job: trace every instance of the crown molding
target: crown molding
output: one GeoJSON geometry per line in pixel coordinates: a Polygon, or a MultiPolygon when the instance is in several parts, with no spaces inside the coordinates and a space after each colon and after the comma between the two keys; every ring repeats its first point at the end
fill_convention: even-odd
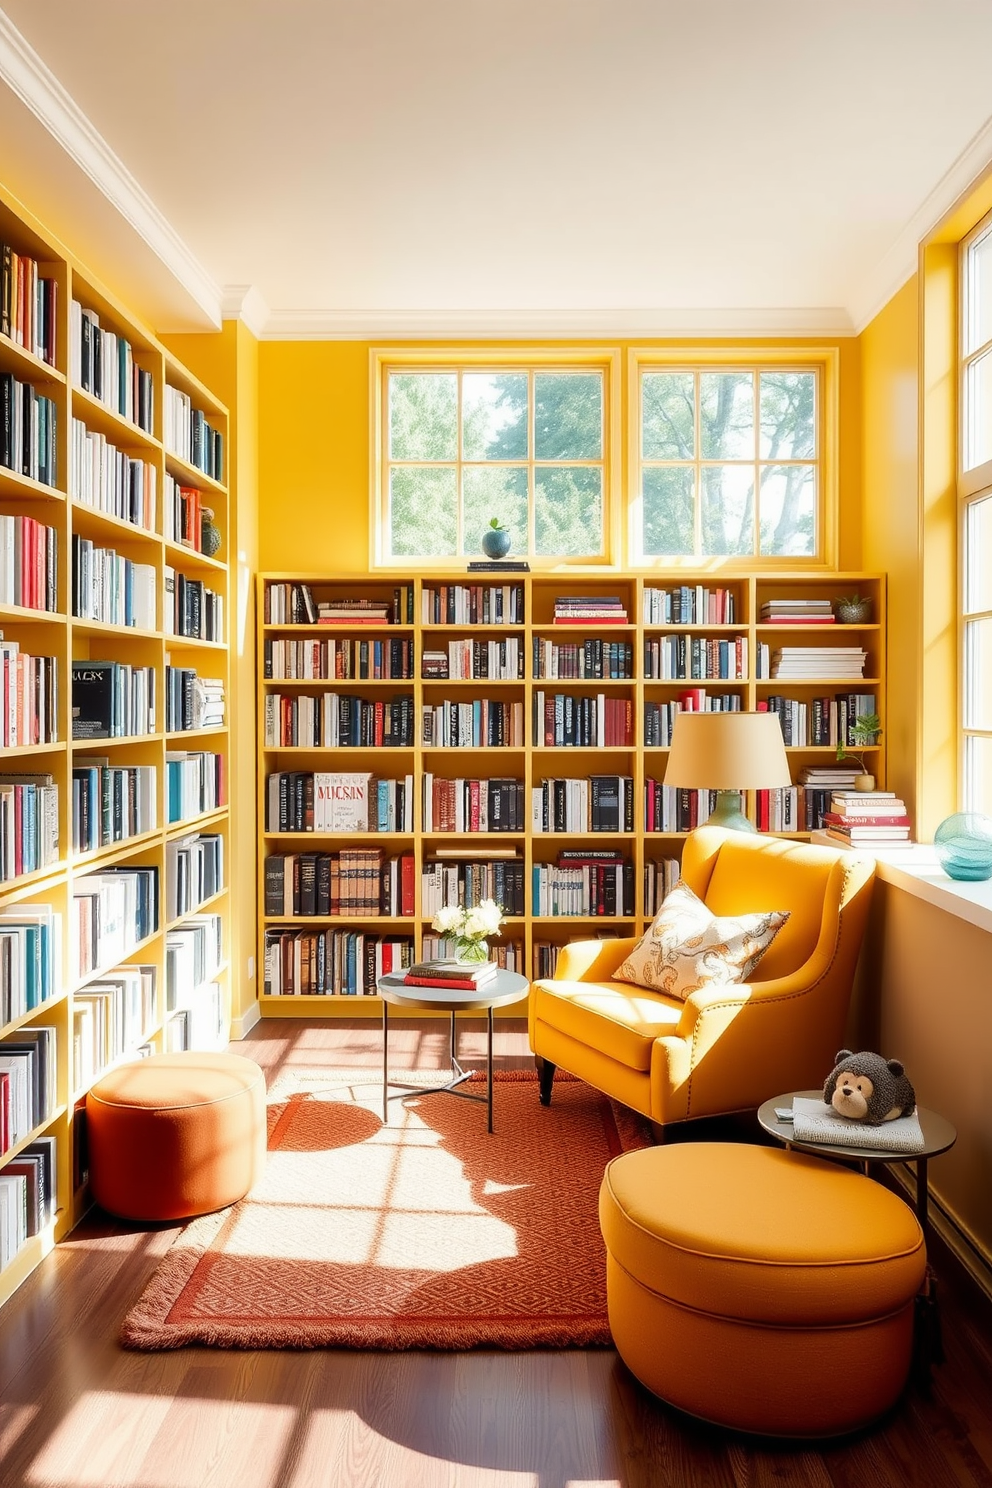
{"type": "Polygon", "coordinates": [[[265,299],[254,285],[224,285],[222,293],[222,314],[225,321],[231,319],[240,319],[257,340],[262,338],[270,318],[271,313],[265,299]]]}
{"type": "Polygon", "coordinates": [[[41,124],[164,265],[213,325],[221,325],[221,290],[54,75],[0,9],[0,78],[41,124]]]}
{"type": "Polygon", "coordinates": [[[618,309],[498,310],[337,311],[275,310],[270,312],[260,338],[266,340],[355,340],[552,338],[556,339],[760,336],[852,336],[854,326],[845,308],[768,308],[758,309],[618,309]]]}
{"type": "Polygon", "coordinates": [[[889,250],[851,298],[850,307],[853,326],[859,335],[918,269],[920,245],[992,162],[992,117],[968,144],[907,223],[889,250]]]}

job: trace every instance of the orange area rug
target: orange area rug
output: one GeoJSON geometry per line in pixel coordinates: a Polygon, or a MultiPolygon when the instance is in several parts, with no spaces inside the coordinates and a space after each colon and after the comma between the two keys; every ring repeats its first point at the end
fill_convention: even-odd
{"type": "Polygon", "coordinates": [[[121,1341],[132,1349],[168,1349],[196,1343],[231,1348],[463,1349],[604,1346],[611,1342],[607,1317],[604,1249],[598,1225],[598,1191],[609,1157],[652,1141],[648,1124],[576,1079],[558,1076],[550,1109],[540,1106],[534,1073],[496,1075],[493,1136],[486,1133],[485,1105],[438,1094],[391,1102],[389,1124],[382,1125],[378,1086],[311,1070],[277,1081],[270,1094],[268,1162],[264,1178],[248,1197],[227,1210],[192,1221],[176,1241],[122,1326],[121,1341]]]}

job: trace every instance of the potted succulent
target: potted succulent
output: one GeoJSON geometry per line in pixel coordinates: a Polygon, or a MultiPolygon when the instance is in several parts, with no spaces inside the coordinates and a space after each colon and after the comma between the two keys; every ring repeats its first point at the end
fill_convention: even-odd
{"type": "Polygon", "coordinates": [[[844,624],[863,624],[870,620],[872,608],[871,597],[856,592],[849,595],[838,597],[834,603],[834,611],[837,622],[844,624]]]}
{"type": "Polygon", "coordinates": [[[504,558],[508,554],[511,543],[511,532],[501,524],[498,517],[494,516],[490,521],[489,527],[484,532],[481,544],[483,551],[488,558],[496,560],[504,558]]]}
{"type": "MultiPolygon", "coordinates": [[[[878,713],[857,715],[851,729],[855,746],[862,748],[875,745],[882,734],[881,722],[878,713]]],[[[875,788],[875,776],[867,771],[863,759],[859,756],[848,752],[843,741],[838,740],[836,754],[837,761],[851,760],[859,766],[861,773],[854,782],[855,790],[870,791],[875,788]]]]}

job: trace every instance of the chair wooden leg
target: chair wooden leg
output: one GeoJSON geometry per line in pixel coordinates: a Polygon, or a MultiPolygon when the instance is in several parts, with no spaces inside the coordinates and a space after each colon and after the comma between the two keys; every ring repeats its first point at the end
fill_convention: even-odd
{"type": "Polygon", "coordinates": [[[551,1104],[552,1088],[556,1066],[546,1059],[540,1058],[538,1066],[540,1102],[547,1107],[551,1104]]]}

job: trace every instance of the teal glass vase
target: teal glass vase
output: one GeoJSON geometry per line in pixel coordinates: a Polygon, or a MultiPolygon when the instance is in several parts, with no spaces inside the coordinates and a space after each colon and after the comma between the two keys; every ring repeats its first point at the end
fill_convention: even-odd
{"type": "Polygon", "coordinates": [[[940,823],[934,835],[934,846],[940,866],[953,879],[963,881],[980,881],[992,878],[992,818],[976,813],[964,812],[953,814],[940,823]]]}

